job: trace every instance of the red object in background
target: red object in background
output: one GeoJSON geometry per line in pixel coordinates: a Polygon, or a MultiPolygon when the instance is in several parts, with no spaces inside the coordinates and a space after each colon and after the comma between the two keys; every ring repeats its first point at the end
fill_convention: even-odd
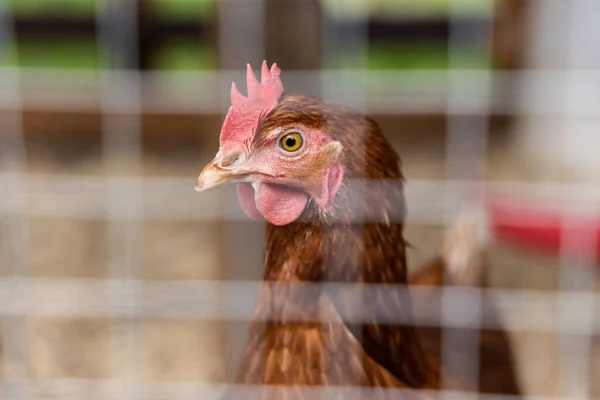
{"type": "Polygon", "coordinates": [[[556,254],[560,254],[562,241],[567,229],[569,234],[576,234],[582,240],[577,240],[570,244],[570,250],[577,251],[577,246],[581,246],[581,252],[588,252],[591,245],[596,251],[596,261],[600,256],[600,220],[595,216],[591,217],[584,214],[571,216],[570,227],[565,229],[560,209],[552,210],[546,206],[549,200],[542,198],[530,198],[494,193],[488,195],[487,206],[489,221],[493,234],[523,247],[534,248],[556,254]],[[590,245],[589,240],[593,241],[590,245]]]}

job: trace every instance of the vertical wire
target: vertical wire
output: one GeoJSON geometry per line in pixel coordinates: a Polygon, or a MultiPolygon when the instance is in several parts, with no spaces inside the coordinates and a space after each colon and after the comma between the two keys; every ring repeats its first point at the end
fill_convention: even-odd
{"type": "MultiPolygon", "coordinates": [[[[264,22],[266,18],[265,0],[220,0],[218,4],[218,15],[219,21],[218,42],[220,65],[228,69],[245,68],[245,63],[251,63],[255,60],[262,62],[265,55],[264,35],[265,36],[264,22]],[[235,65],[241,61],[242,65],[235,65]],[[244,55],[249,59],[243,59],[244,55]]],[[[229,93],[231,81],[221,82],[226,90],[222,93],[229,93]]],[[[229,107],[229,95],[224,98],[224,103],[229,107]]],[[[260,69],[260,65],[252,65],[256,69],[260,69]]],[[[267,60],[271,63],[277,60],[267,60]]],[[[238,87],[242,89],[241,83],[238,87]]]]}
{"type": "MultiPolygon", "coordinates": [[[[229,95],[233,77],[238,88],[243,92],[246,87],[246,64],[254,60],[263,60],[265,56],[265,29],[266,13],[265,0],[220,0],[218,14],[219,21],[218,43],[221,71],[220,92],[224,94],[221,98],[221,113],[224,117],[231,103],[229,95]],[[237,60],[241,58],[240,53],[250,58],[237,65],[237,60]],[[244,72],[231,74],[223,73],[223,69],[234,70],[244,72]]],[[[239,206],[234,186],[223,188],[221,192],[224,197],[221,202],[225,217],[221,223],[223,227],[221,231],[224,255],[223,262],[227,272],[225,277],[233,275],[239,280],[240,265],[251,267],[252,279],[261,280],[263,256],[253,252],[263,250],[265,223],[253,223],[245,229],[240,229],[240,221],[229,220],[229,216],[239,214],[239,206]],[[252,235],[251,244],[243,246],[243,257],[233,250],[239,248],[241,243],[248,243],[248,235],[252,235]],[[250,265],[254,260],[258,261],[258,265],[250,265]]],[[[243,323],[244,329],[240,329],[239,322],[229,317],[225,319],[224,331],[227,336],[226,367],[228,381],[234,379],[236,369],[238,365],[251,321],[243,323]]],[[[254,304],[259,295],[259,291],[245,291],[248,302],[254,304]]],[[[260,79],[260,65],[252,65],[258,79],[260,79]]],[[[225,296],[222,306],[226,309],[231,309],[225,296]]],[[[270,66],[275,60],[267,60],[270,66]]]]}
{"type": "Polygon", "coordinates": [[[133,382],[138,372],[140,350],[136,341],[138,324],[135,318],[140,309],[139,298],[141,282],[139,275],[143,243],[143,181],[134,177],[141,175],[142,162],[141,147],[141,83],[141,73],[135,69],[140,64],[136,57],[138,28],[136,0],[108,0],[97,2],[96,14],[99,46],[104,57],[100,73],[102,95],[101,106],[103,152],[106,178],[110,178],[106,200],[106,207],[108,254],[108,282],[112,300],[122,313],[111,316],[111,358],[119,385],[117,397],[130,400],[138,397],[133,382]]]}
{"type": "MultiPolygon", "coordinates": [[[[448,80],[446,158],[446,179],[483,180],[486,176],[486,165],[490,108],[490,71],[484,70],[490,68],[491,55],[493,6],[491,0],[486,2],[486,13],[488,17],[483,27],[474,32],[466,25],[465,11],[460,0],[454,0],[450,2],[448,13],[449,23],[448,54],[449,60],[448,80]],[[474,33],[480,42],[474,50],[486,55],[484,69],[476,74],[472,71],[461,71],[461,50],[472,45],[474,33]],[[475,115],[468,115],[470,107],[468,102],[464,104],[466,96],[470,97],[473,90],[478,90],[476,99],[482,112],[475,115]],[[481,79],[481,87],[476,87],[467,76],[476,76],[481,79]]],[[[452,387],[451,376],[460,370],[467,381],[468,390],[477,390],[479,379],[479,353],[480,329],[447,329],[448,325],[452,325],[450,309],[467,306],[472,313],[474,327],[479,326],[483,311],[482,292],[474,288],[461,288],[461,294],[465,295],[457,304],[443,300],[442,319],[442,389],[459,389],[452,387]]],[[[484,193],[480,190],[475,193],[456,193],[446,190],[457,197],[447,198],[446,202],[457,201],[451,208],[456,211],[466,205],[481,204],[484,200],[484,193]]],[[[454,221],[446,221],[446,229],[451,230],[454,221]]],[[[457,296],[443,297],[450,300],[457,296]]],[[[451,291],[452,287],[444,290],[451,291]]]]}
{"type": "MultiPolygon", "coordinates": [[[[369,0],[359,0],[354,3],[362,12],[357,13],[353,28],[354,32],[351,39],[354,45],[353,52],[355,52],[352,62],[356,64],[355,69],[357,73],[353,79],[351,75],[345,77],[343,72],[341,73],[345,82],[339,87],[352,87],[353,91],[352,96],[345,97],[352,100],[349,105],[365,112],[366,110],[366,86],[365,82],[369,72],[367,68],[368,64],[369,37],[368,34],[368,20],[370,17],[369,0]]],[[[363,176],[367,177],[366,164],[367,139],[369,127],[365,125],[362,129],[362,136],[360,140],[360,145],[362,149],[363,159],[359,161],[362,163],[363,176]]],[[[368,182],[364,178],[363,180],[366,184],[360,186],[354,194],[360,196],[360,205],[367,204],[368,182]]],[[[359,343],[363,341],[364,332],[362,329],[355,332],[355,336],[359,343]]],[[[367,303],[367,296],[363,294],[361,304],[364,310],[368,309],[371,305],[367,303]]],[[[362,232],[368,227],[362,220],[359,224],[362,232]]],[[[363,252],[367,248],[366,237],[363,233],[363,252]]],[[[350,385],[360,385],[365,383],[357,380],[357,382],[351,382],[350,385]]],[[[329,263],[333,263],[335,259],[325,260],[329,263]]],[[[364,254],[360,254],[361,259],[365,259],[364,254]]],[[[365,276],[364,271],[360,271],[362,275],[365,276]]],[[[360,267],[365,268],[365,264],[360,267]]]]}
{"type": "MultiPolygon", "coordinates": [[[[326,99],[332,99],[328,84],[328,80],[324,71],[324,67],[329,60],[327,57],[332,54],[336,54],[335,43],[331,36],[335,36],[337,20],[332,19],[328,14],[328,9],[326,1],[322,1],[321,6],[323,9],[321,14],[322,18],[321,23],[321,65],[319,71],[317,72],[319,75],[315,81],[319,81],[319,91],[322,97],[326,99]]],[[[335,391],[325,386],[318,393],[318,398],[315,400],[325,400],[332,397],[335,397],[335,391]]],[[[326,267],[325,263],[330,262],[324,257],[323,261],[324,267],[326,267]]],[[[321,334],[324,334],[322,326],[321,328],[321,334]]]]}
{"type": "MultiPolygon", "coordinates": [[[[322,61],[320,78],[322,95],[325,99],[347,105],[361,111],[366,111],[366,82],[369,74],[368,65],[369,38],[368,33],[368,21],[370,17],[369,0],[357,0],[349,4],[343,1],[333,0],[321,3],[325,9],[323,13],[325,19],[327,10],[334,14],[328,20],[332,22],[333,26],[322,28],[322,53],[320,57],[322,61]],[[337,60],[333,60],[334,70],[326,73],[322,70],[330,54],[339,55],[350,65],[343,65],[337,60]],[[354,9],[349,14],[345,8],[354,9]]],[[[362,205],[366,204],[366,195],[369,183],[363,178],[360,184],[353,186],[350,201],[360,205],[355,211],[362,211],[362,205]]],[[[365,124],[362,128],[362,136],[357,147],[358,152],[364,157],[357,162],[362,163],[362,171],[366,177],[366,156],[368,128],[365,124]]],[[[344,387],[337,388],[332,386],[326,386],[321,393],[321,399],[327,399],[343,393],[344,387]]],[[[362,233],[366,227],[364,215],[355,215],[354,229],[359,228],[362,233]]],[[[323,258],[324,268],[336,262],[332,253],[323,258]]],[[[353,331],[356,340],[362,342],[364,333],[362,329],[357,329],[353,331]]],[[[364,384],[360,379],[354,382],[346,382],[350,386],[359,386],[364,384]]],[[[366,309],[370,308],[365,295],[360,305],[366,309]]],[[[359,267],[364,269],[364,264],[359,267]]]]}
{"type": "MultiPolygon", "coordinates": [[[[342,60],[350,65],[342,67],[337,59],[333,64],[335,69],[326,73],[321,73],[321,89],[323,96],[328,100],[339,102],[360,110],[366,110],[366,80],[369,73],[368,68],[369,39],[368,34],[369,0],[359,0],[353,1],[351,6],[340,0],[329,0],[323,2],[323,7],[332,14],[327,18],[333,24],[322,30],[323,34],[322,59],[325,63],[333,53],[334,57],[341,56],[342,60]],[[353,12],[343,12],[344,7],[353,8],[353,12]]],[[[326,11],[322,14],[326,17],[326,11]]]]}
{"type": "MultiPolygon", "coordinates": [[[[340,87],[353,87],[354,91],[350,105],[366,113],[366,81],[368,74],[368,53],[369,49],[368,20],[370,16],[369,0],[360,0],[355,3],[362,12],[358,12],[357,19],[355,28],[356,32],[353,36],[355,56],[356,69],[359,74],[354,79],[346,80],[348,85],[344,84],[340,87]]],[[[365,125],[362,130],[361,144],[363,157],[362,164],[363,176],[366,178],[368,172],[366,169],[367,139],[369,127],[365,125]]],[[[358,189],[357,193],[361,198],[361,205],[367,205],[367,200],[366,195],[369,191],[368,184],[370,183],[363,179],[365,183],[358,189]]],[[[354,335],[359,342],[363,342],[364,331],[359,329],[354,335]]],[[[371,305],[367,303],[367,297],[364,293],[361,302],[364,310],[368,309],[371,305]]],[[[366,235],[363,234],[362,242],[363,240],[362,252],[366,251],[368,243],[366,243],[366,235]]],[[[362,232],[367,228],[367,224],[361,221],[359,224],[362,232]]],[[[358,381],[350,383],[356,385],[361,385],[365,382],[358,381]]],[[[365,260],[365,254],[360,254],[361,259],[365,260]]],[[[365,276],[364,270],[360,272],[365,276]]],[[[367,268],[364,264],[361,268],[367,268]]],[[[330,262],[334,262],[333,258],[330,262]]]]}
{"type": "Polygon", "coordinates": [[[20,80],[14,26],[14,17],[9,2],[1,2],[0,7],[0,57],[5,56],[16,64],[14,68],[7,68],[10,73],[9,82],[0,82],[2,95],[11,106],[1,118],[2,131],[0,135],[0,162],[10,174],[3,196],[7,196],[10,206],[10,210],[1,229],[2,240],[8,243],[10,255],[1,257],[0,262],[10,266],[10,290],[14,313],[2,318],[2,337],[4,390],[1,394],[3,398],[19,400],[28,398],[30,361],[27,305],[28,279],[27,275],[29,238],[28,231],[28,213],[26,200],[27,180],[26,149],[22,125],[22,100],[19,92],[20,80]]]}
{"type": "MultiPolygon", "coordinates": [[[[591,354],[593,345],[596,271],[595,267],[598,256],[596,249],[597,238],[595,234],[598,218],[597,205],[589,203],[588,198],[573,195],[565,190],[566,199],[563,210],[559,277],[558,312],[560,388],[564,396],[572,396],[583,399],[591,397],[591,354]],[[571,213],[575,211],[597,216],[583,221],[571,213]]],[[[567,66],[567,91],[564,115],[565,120],[564,164],[568,170],[570,160],[582,150],[579,145],[584,141],[586,146],[600,145],[600,140],[597,134],[589,135],[589,116],[583,116],[579,113],[585,109],[590,99],[589,89],[599,82],[581,82],[588,74],[581,74],[582,67],[591,67],[597,69],[600,65],[600,57],[590,54],[591,47],[599,48],[589,41],[594,32],[599,32],[595,22],[600,8],[594,0],[576,0],[569,3],[569,19],[567,66]]],[[[591,121],[598,123],[600,120],[596,113],[591,121]]],[[[580,179],[580,176],[567,176],[567,179],[580,179]]],[[[596,105],[600,96],[595,94],[596,105]]]]}

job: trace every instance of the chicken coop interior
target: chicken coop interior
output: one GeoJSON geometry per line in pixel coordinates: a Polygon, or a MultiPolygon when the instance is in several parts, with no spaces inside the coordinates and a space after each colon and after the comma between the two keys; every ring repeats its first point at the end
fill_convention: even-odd
{"type": "MultiPolygon", "coordinates": [[[[600,399],[600,122],[600,2],[596,0],[5,0],[0,3],[0,339],[0,399],[218,399],[233,382],[262,278],[266,222],[248,220],[239,206],[233,186],[200,194],[193,191],[197,176],[219,149],[219,133],[229,106],[232,81],[245,93],[246,63],[258,71],[263,60],[280,65],[286,93],[302,93],[349,105],[375,119],[402,159],[407,210],[405,226],[410,272],[439,255],[445,239],[461,209],[484,210],[490,238],[485,251],[486,291],[493,296],[512,345],[523,397],[534,399],[600,399]]],[[[511,395],[449,391],[440,395],[509,400],[511,395]]],[[[461,321],[448,323],[475,331],[467,308],[450,311],[461,321]]],[[[477,375],[478,355],[467,347],[464,367],[477,375]]]]}

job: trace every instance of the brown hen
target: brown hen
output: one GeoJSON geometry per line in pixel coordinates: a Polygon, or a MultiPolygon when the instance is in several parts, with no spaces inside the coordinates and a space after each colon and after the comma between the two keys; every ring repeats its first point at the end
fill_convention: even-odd
{"type": "Polygon", "coordinates": [[[219,152],[199,176],[195,189],[202,191],[227,183],[236,183],[241,207],[251,219],[267,219],[264,280],[247,344],[243,352],[236,381],[239,386],[227,393],[226,398],[296,399],[331,398],[336,395],[352,398],[395,398],[412,396],[425,397],[431,392],[406,391],[401,389],[440,389],[440,371],[438,358],[425,355],[417,330],[412,326],[413,307],[408,293],[393,286],[407,284],[406,251],[402,224],[405,207],[399,157],[383,134],[375,121],[346,107],[303,95],[284,95],[276,64],[270,70],[264,62],[260,84],[248,65],[248,97],[242,95],[232,86],[232,103],[221,132],[219,152]],[[339,284],[357,284],[371,291],[347,290],[339,284]]]}

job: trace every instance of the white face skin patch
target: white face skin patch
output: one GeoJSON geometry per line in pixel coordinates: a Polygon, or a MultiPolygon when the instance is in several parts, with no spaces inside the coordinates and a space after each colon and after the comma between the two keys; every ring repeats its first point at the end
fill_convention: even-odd
{"type": "Polygon", "coordinates": [[[271,138],[276,137],[280,135],[282,131],[282,128],[277,128],[271,131],[267,134],[267,137],[271,138]]]}

